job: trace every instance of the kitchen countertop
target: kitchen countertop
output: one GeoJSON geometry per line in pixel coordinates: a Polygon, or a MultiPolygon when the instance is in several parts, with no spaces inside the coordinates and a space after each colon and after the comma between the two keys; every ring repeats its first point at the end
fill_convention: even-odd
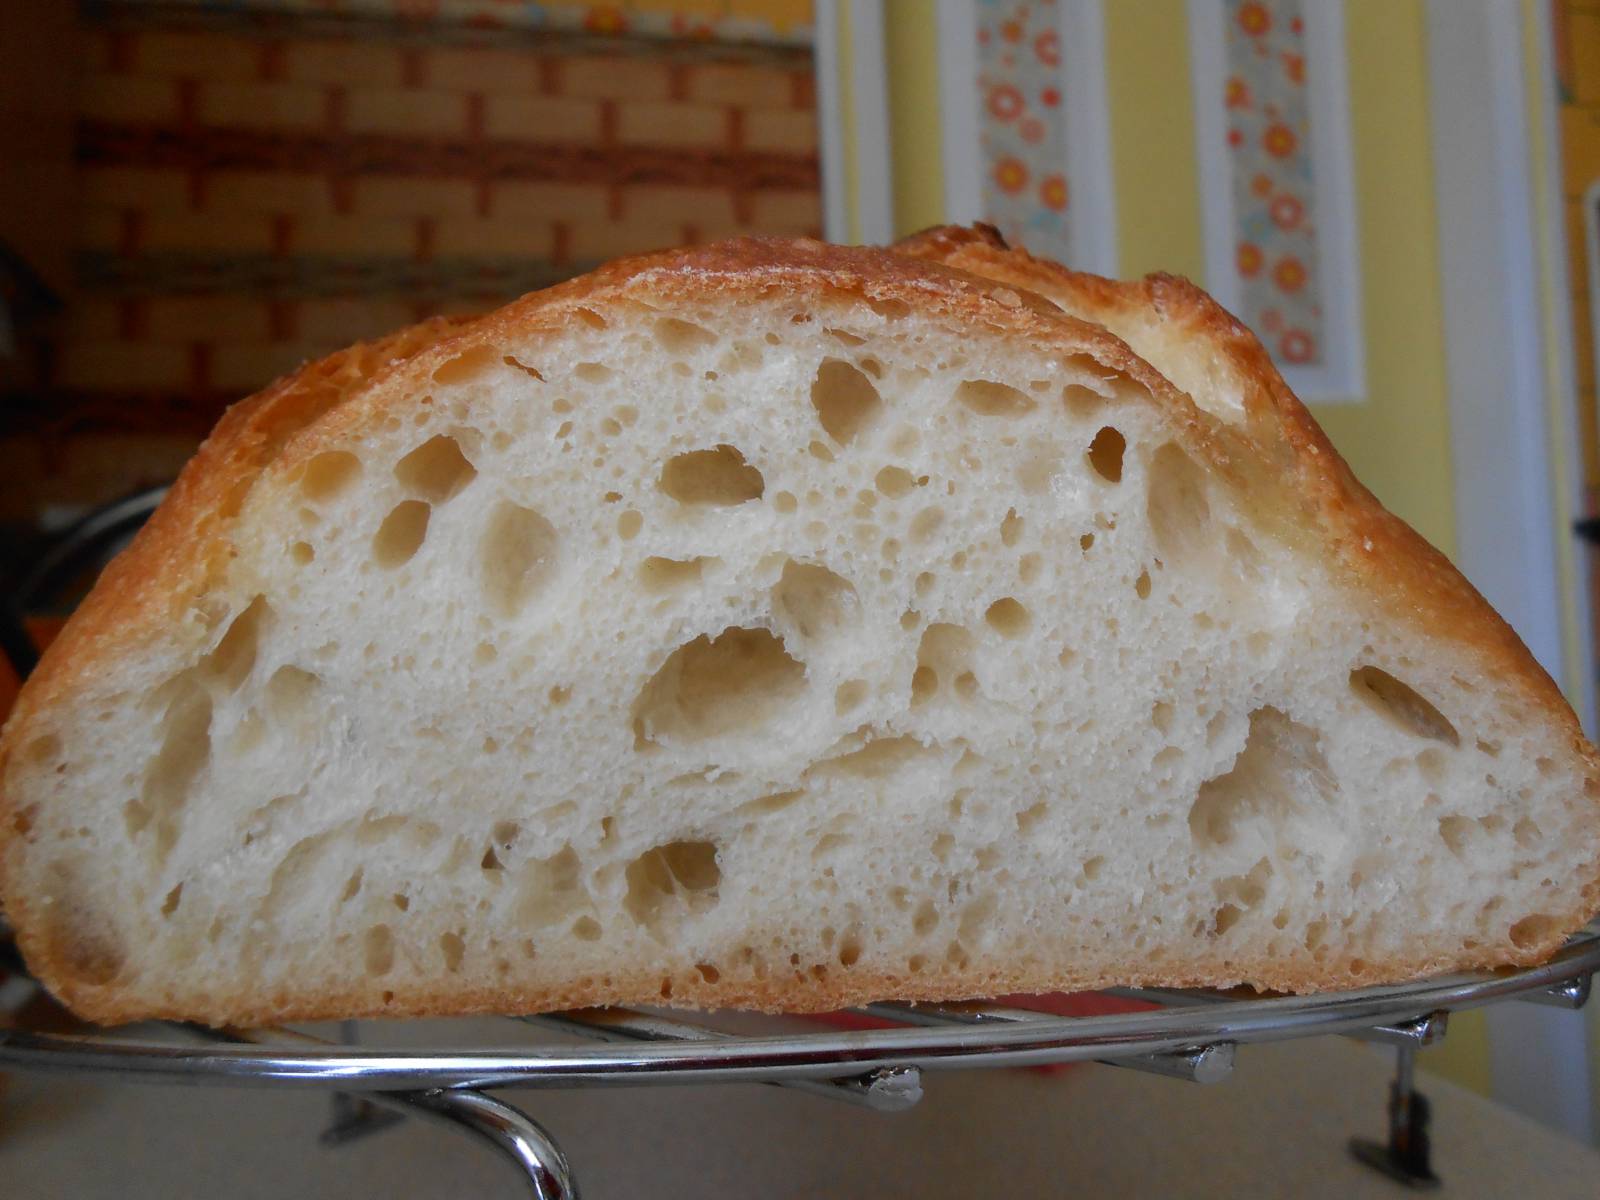
{"type": "MultiPolygon", "coordinates": [[[[1241,1048],[1237,1069],[1226,1083],[1204,1086],[1091,1064],[1058,1073],[1012,1070],[929,1074],[923,1103],[905,1114],[882,1115],[788,1091],[756,1085],[503,1093],[544,1124],[564,1146],[587,1200],[723,1196],[938,1197],[1036,1196],[1307,1197],[1395,1200],[1410,1193],[1351,1159],[1345,1145],[1351,1134],[1381,1137],[1392,1054],[1338,1038],[1241,1048]]],[[[510,1165],[448,1130],[413,1120],[334,1150],[316,1144],[328,1113],[328,1097],[312,1091],[121,1086],[14,1073],[0,1092],[0,1191],[10,1200],[175,1197],[522,1196],[510,1165]]],[[[1433,1107],[1434,1166],[1445,1182],[1440,1197],[1588,1198],[1600,1195],[1600,1154],[1435,1077],[1419,1076],[1433,1107]]]]}

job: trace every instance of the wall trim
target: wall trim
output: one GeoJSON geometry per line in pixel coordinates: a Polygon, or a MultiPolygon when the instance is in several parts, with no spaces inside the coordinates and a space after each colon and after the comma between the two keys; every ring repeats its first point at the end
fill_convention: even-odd
{"type": "Polygon", "coordinates": [[[825,238],[835,243],[886,244],[894,238],[893,196],[883,0],[815,0],[815,55],[825,238]]]}
{"type": "MultiPolygon", "coordinates": [[[[1558,315],[1544,307],[1540,271],[1551,266],[1540,255],[1528,129],[1547,114],[1529,114],[1521,6],[1497,0],[1427,0],[1430,105],[1441,267],[1459,566],[1557,679],[1565,672],[1558,538],[1564,535],[1554,487],[1550,398],[1542,321],[1558,315]]],[[[1582,1014],[1504,1003],[1488,1010],[1491,1086],[1496,1100],[1572,1136],[1591,1141],[1591,1102],[1586,1032],[1582,1014]]],[[[1548,51],[1539,58],[1548,83],[1548,51]]]]}

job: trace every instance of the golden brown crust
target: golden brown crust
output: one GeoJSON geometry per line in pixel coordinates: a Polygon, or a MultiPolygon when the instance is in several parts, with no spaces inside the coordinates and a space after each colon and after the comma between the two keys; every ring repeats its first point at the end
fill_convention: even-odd
{"type": "MultiPolygon", "coordinates": [[[[53,935],[16,883],[28,822],[16,790],[13,759],[110,659],[129,655],[173,625],[193,625],[196,646],[220,613],[207,613],[206,598],[231,558],[230,527],[248,491],[265,470],[286,471],[425,392],[432,374],[466,354],[531,351],[574,320],[603,320],[612,307],[630,308],[778,297],[804,304],[866,303],[888,313],[902,308],[994,330],[997,335],[1092,358],[1106,370],[1134,381],[1185,433],[1191,449],[1220,471],[1257,482],[1291,511],[1289,523],[1311,520],[1354,576],[1400,620],[1475,648],[1491,671],[1520,689],[1533,715],[1566,732],[1594,775],[1594,754],[1554,685],[1500,619],[1447,562],[1361,488],[1247,330],[1190,283],[1163,275],[1130,285],[1074,273],[1010,250],[980,231],[938,230],[890,251],[834,247],[806,240],[749,239],[625,260],[468,322],[431,322],[314,363],[229,411],[138,539],[108,570],[27,685],[0,742],[0,896],[36,972],[78,1012],[105,1022],[148,1016],[200,1017],[220,1022],[541,1010],[595,1003],[661,1002],[661,977],[583,981],[556,989],[381,986],[367,980],[344,991],[274,996],[232,994],[165,1007],[129,999],[115,984],[78,969],[89,950],[53,935]],[[1215,420],[1098,322],[1136,311],[1152,312],[1226,353],[1249,384],[1242,429],[1215,420]]],[[[673,1004],[819,1011],[878,998],[929,999],[1139,983],[1177,986],[1244,981],[1283,990],[1384,981],[1435,969],[1534,961],[1555,949],[1561,934],[1555,926],[1536,946],[1491,946],[1440,962],[1292,963],[1269,960],[1229,962],[1209,971],[1132,969],[1061,971],[974,966],[941,974],[759,978],[729,970],[714,985],[696,977],[673,980],[673,1004]]],[[[1582,910],[1558,915],[1573,928],[1600,902],[1599,876],[1583,889],[1582,910]]]]}

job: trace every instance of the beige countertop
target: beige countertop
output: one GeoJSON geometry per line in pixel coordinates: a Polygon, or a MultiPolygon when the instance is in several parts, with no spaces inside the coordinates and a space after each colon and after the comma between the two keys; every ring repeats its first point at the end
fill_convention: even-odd
{"type": "MultiPolygon", "coordinates": [[[[1335,1038],[1243,1049],[1231,1080],[1207,1087],[1089,1064],[1057,1075],[1023,1071],[950,1072],[928,1075],[924,1102],[906,1114],[880,1115],[792,1092],[757,1085],[504,1093],[543,1123],[565,1147],[587,1200],[693,1197],[1320,1197],[1398,1199],[1409,1192],[1353,1161],[1345,1148],[1350,1135],[1382,1136],[1390,1054],[1335,1038]]],[[[430,1196],[520,1196],[511,1167],[449,1130],[412,1121],[335,1150],[317,1146],[329,1099],[315,1092],[115,1086],[13,1074],[0,1095],[0,1194],[11,1200],[51,1197],[96,1198],[430,1196]]],[[[1600,1195],[1600,1155],[1426,1073],[1421,1082],[1434,1107],[1434,1160],[1446,1198],[1591,1199],[1600,1195]]]]}

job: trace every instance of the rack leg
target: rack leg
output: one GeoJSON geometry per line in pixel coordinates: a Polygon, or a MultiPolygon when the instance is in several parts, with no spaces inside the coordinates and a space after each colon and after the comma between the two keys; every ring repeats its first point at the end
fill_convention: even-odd
{"type": "Polygon", "coordinates": [[[1396,1049],[1397,1057],[1396,1075],[1390,1086],[1388,1106],[1388,1142],[1384,1143],[1358,1138],[1351,1139],[1350,1150],[1357,1159],[1404,1185],[1420,1190],[1437,1188],[1441,1181],[1432,1170],[1428,1130],[1430,1110],[1427,1098],[1414,1088],[1416,1045],[1414,1041],[1399,1044],[1396,1049]]]}
{"type": "Polygon", "coordinates": [[[530,1117],[503,1101],[471,1089],[461,1088],[373,1094],[371,1098],[378,1103],[395,1106],[428,1117],[488,1144],[514,1161],[533,1200],[578,1200],[578,1189],[565,1156],[553,1138],[530,1117]]]}

